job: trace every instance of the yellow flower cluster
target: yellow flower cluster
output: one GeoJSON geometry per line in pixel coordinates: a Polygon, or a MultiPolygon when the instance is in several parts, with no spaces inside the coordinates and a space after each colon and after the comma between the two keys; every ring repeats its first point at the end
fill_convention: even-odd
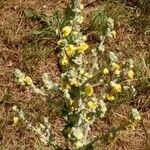
{"type": "Polygon", "coordinates": [[[70,85],[78,87],[79,85],[79,83],[76,78],[71,78],[73,79],[69,79],[70,85]]]}
{"type": "Polygon", "coordinates": [[[122,88],[121,84],[117,83],[111,83],[111,86],[112,90],[108,93],[106,95],[106,99],[110,101],[114,101],[115,99],[115,95],[114,97],[115,94],[120,93],[122,92],[122,88]]]}
{"type": "Polygon", "coordinates": [[[94,92],[94,91],[91,85],[88,84],[88,86],[87,84],[84,90],[85,94],[88,96],[92,96],[94,92]]]}
{"type": "Polygon", "coordinates": [[[141,118],[140,114],[137,109],[132,109],[132,113],[130,119],[129,118],[129,123],[127,127],[130,128],[135,129],[136,125],[137,122],[141,120],[141,118]]]}
{"type": "Polygon", "coordinates": [[[115,62],[112,62],[111,66],[112,64],[112,69],[115,75],[119,76],[121,72],[120,69],[120,65],[115,62]]]}
{"type": "Polygon", "coordinates": [[[120,93],[122,90],[122,86],[120,84],[116,84],[116,82],[113,86],[113,91],[117,93],[120,93]]]}
{"type": "Polygon", "coordinates": [[[76,147],[79,148],[83,146],[83,143],[79,141],[76,142],[76,147]]]}
{"type": "Polygon", "coordinates": [[[81,117],[86,123],[90,121],[91,119],[92,121],[92,116],[89,115],[91,114],[87,112],[89,111],[83,111],[81,114],[82,117],[81,117]]]}
{"type": "Polygon", "coordinates": [[[80,4],[80,9],[83,10],[84,9],[84,5],[82,4],[80,4]]]}
{"type": "Polygon", "coordinates": [[[112,69],[115,70],[115,71],[120,69],[120,65],[114,62],[112,64],[112,69]]]}
{"type": "Polygon", "coordinates": [[[24,82],[28,85],[31,85],[32,84],[32,80],[31,77],[27,76],[24,78],[24,82]]]}
{"type": "Polygon", "coordinates": [[[127,73],[127,77],[130,79],[133,79],[135,74],[133,70],[129,70],[127,73]]]}
{"type": "Polygon", "coordinates": [[[110,74],[109,73],[109,69],[108,68],[104,68],[103,70],[103,74],[106,75],[110,74]]]}
{"type": "Polygon", "coordinates": [[[112,30],[114,31],[111,32],[113,37],[116,38],[116,31],[112,30]]]}
{"type": "Polygon", "coordinates": [[[65,91],[69,89],[70,87],[70,86],[67,82],[63,82],[60,89],[61,91],[65,91]]]}
{"type": "Polygon", "coordinates": [[[71,32],[72,31],[72,27],[71,26],[67,26],[62,29],[63,37],[67,37],[71,32]]]}
{"type": "Polygon", "coordinates": [[[78,23],[81,24],[83,23],[84,19],[83,15],[82,17],[81,15],[79,19],[78,18],[78,23]]]}
{"type": "Polygon", "coordinates": [[[78,105],[78,101],[76,101],[70,100],[70,101],[69,105],[71,110],[75,110],[73,109],[78,108],[79,104],[78,105]]]}
{"type": "Polygon", "coordinates": [[[16,127],[19,121],[19,118],[18,117],[14,117],[13,120],[13,126],[16,127]]]}
{"type": "Polygon", "coordinates": [[[84,53],[89,47],[89,45],[84,42],[85,43],[81,43],[78,48],[78,52],[82,54],[84,54],[84,53]]]}
{"type": "Polygon", "coordinates": [[[114,142],[115,138],[115,134],[114,136],[113,133],[109,133],[108,137],[107,142],[110,143],[114,142]]]}
{"type": "Polygon", "coordinates": [[[73,45],[71,44],[66,47],[66,52],[69,57],[73,56],[75,53],[75,49],[77,48],[73,45]]]}
{"type": "Polygon", "coordinates": [[[112,101],[116,100],[115,99],[115,97],[111,94],[113,93],[107,93],[106,96],[107,100],[112,101]]]}
{"type": "Polygon", "coordinates": [[[134,130],[135,130],[136,124],[134,121],[130,119],[129,122],[128,128],[130,128],[134,130]]]}
{"type": "Polygon", "coordinates": [[[18,81],[22,84],[24,85],[25,84],[30,86],[31,85],[33,81],[32,81],[31,77],[27,76],[19,78],[19,80],[18,81]]]}
{"type": "Polygon", "coordinates": [[[120,75],[121,71],[118,69],[114,71],[114,74],[118,76],[120,75]]]}
{"type": "Polygon", "coordinates": [[[60,59],[60,63],[63,67],[64,66],[68,65],[68,59],[66,55],[65,55],[60,59]]]}
{"type": "Polygon", "coordinates": [[[95,110],[98,106],[98,103],[97,102],[89,101],[88,103],[88,107],[91,109],[95,110]]]}

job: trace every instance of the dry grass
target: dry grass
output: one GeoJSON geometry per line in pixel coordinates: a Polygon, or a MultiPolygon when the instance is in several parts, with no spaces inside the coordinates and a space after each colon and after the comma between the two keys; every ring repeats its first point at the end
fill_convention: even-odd
{"type": "MultiPolygon", "coordinates": [[[[48,108],[40,97],[29,92],[29,89],[18,86],[13,82],[12,73],[15,68],[19,68],[33,77],[35,83],[40,83],[40,77],[43,72],[48,72],[54,81],[59,81],[60,71],[59,73],[58,59],[56,54],[53,50],[53,46],[52,41],[45,42],[40,44],[36,43],[32,43],[31,31],[40,23],[38,22],[33,22],[25,18],[22,12],[25,9],[30,9],[36,11],[41,11],[44,13],[49,14],[54,8],[63,9],[67,1],[63,0],[53,0],[49,1],[45,0],[1,0],[0,9],[0,83],[0,150],[27,150],[42,149],[40,150],[52,149],[49,147],[43,147],[36,136],[26,130],[24,125],[20,124],[17,128],[12,128],[12,123],[13,113],[11,109],[13,105],[18,105],[31,115],[31,121],[41,122],[42,116],[49,116],[53,125],[52,126],[56,140],[63,145],[63,139],[60,131],[63,124],[63,120],[59,115],[57,107],[48,108]],[[30,46],[26,49],[27,42],[30,46]]],[[[143,25],[144,14],[142,14],[141,19],[134,8],[125,5],[108,2],[109,3],[105,3],[107,8],[105,12],[116,20],[117,39],[109,41],[107,49],[115,50],[119,54],[121,52],[133,57],[135,61],[139,64],[141,71],[143,68],[143,76],[147,77],[150,72],[149,68],[150,66],[149,57],[150,59],[149,44],[150,40],[148,34],[145,35],[145,31],[140,30],[143,25]],[[147,53],[144,57],[147,63],[147,67],[139,61],[139,59],[143,53],[147,53]],[[133,17],[138,18],[139,25],[136,23],[133,17]]],[[[141,111],[143,118],[143,120],[135,131],[122,132],[117,143],[109,146],[102,145],[97,142],[97,150],[139,150],[148,150],[150,147],[150,124],[150,91],[147,84],[142,84],[140,81],[138,89],[140,93],[136,98],[132,100],[132,105],[137,106],[141,111]]],[[[92,126],[92,133],[94,137],[99,132],[103,132],[107,130],[111,124],[116,124],[116,118],[118,118],[114,111],[114,116],[107,119],[99,120],[92,126]]],[[[98,9],[99,5],[96,3],[93,5],[89,5],[86,9],[87,15],[92,12],[98,9]]],[[[116,113],[124,116],[128,112],[124,112],[126,105],[122,105],[116,113]]],[[[57,95],[54,99],[56,106],[60,104],[57,95]]],[[[148,22],[148,16],[146,16],[144,22],[148,22]]],[[[93,1],[85,1],[87,3],[93,1]]]]}

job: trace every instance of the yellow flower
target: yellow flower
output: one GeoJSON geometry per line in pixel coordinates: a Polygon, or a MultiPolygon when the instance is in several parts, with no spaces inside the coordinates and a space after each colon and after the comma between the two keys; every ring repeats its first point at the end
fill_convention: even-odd
{"type": "Polygon", "coordinates": [[[67,49],[66,47],[66,52],[69,57],[71,57],[75,52],[75,48],[76,50],[75,46],[70,44],[71,45],[68,45],[67,49]]]}
{"type": "Polygon", "coordinates": [[[82,4],[80,4],[80,8],[81,10],[84,9],[84,5],[82,4]]]}
{"type": "Polygon", "coordinates": [[[119,84],[114,84],[113,89],[115,92],[120,93],[122,90],[122,86],[119,84]]]}
{"type": "Polygon", "coordinates": [[[113,30],[111,33],[114,38],[116,38],[116,31],[113,30]]]}
{"type": "Polygon", "coordinates": [[[93,75],[90,73],[86,73],[88,72],[84,73],[84,76],[88,78],[91,78],[93,75]]]}
{"type": "Polygon", "coordinates": [[[76,31],[75,31],[71,34],[76,35],[79,33],[76,31]]]}
{"type": "Polygon", "coordinates": [[[76,142],[76,147],[79,148],[83,146],[83,143],[79,141],[76,142]]]}
{"type": "Polygon", "coordinates": [[[91,85],[87,85],[84,90],[84,92],[85,92],[87,96],[92,96],[94,92],[94,91],[91,85]]]}
{"type": "Polygon", "coordinates": [[[64,37],[68,36],[71,32],[72,31],[72,27],[71,26],[67,26],[63,28],[62,31],[64,37]]]}
{"type": "Polygon", "coordinates": [[[79,107],[78,101],[76,101],[70,100],[69,103],[70,109],[73,110],[74,110],[74,109],[79,107]]]}
{"type": "Polygon", "coordinates": [[[108,143],[112,143],[115,139],[115,135],[114,137],[113,133],[109,133],[108,138],[108,143]]]}
{"type": "Polygon", "coordinates": [[[68,90],[70,87],[68,83],[67,82],[63,82],[61,87],[60,90],[63,91],[68,90]]]}
{"type": "Polygon", "coordinates": [[[112,69],[115,70],[119,70],[120,69],[120,65],[114,62],[112,64],[112,69]]]}
{"type": "Polygon", "coordinates": [[[71,78],[73,79],[69,79],[70,85],[73,85],[77,87],[79,86],[79,84],[76,78],[71,78]]]}
{"type": "Polygon", "coordinates": [[[134,130],[135,130],[136,124],[137,123],[133,122],[130,118],[128,127],[133,129],[134,130]]]}
{"type": "Polygon", "coordinates": [[[63,67],[64,66],[68,64],[68,60],[67,56],[64,56],[64,57],[60,59],[60,63],[63,67]]]}
{"type": "Polygon", "coordinates": [[[127,76],[129,79],[133,79],[135,74],[133,70],[129,70],[127,74],[127,76]]]}
{"type": "Polygon", "coordinates": [[[14,127],[17,126],[18,122],[19,122],[19,118],[18,117],[14,117],[13,120],[13,125],[14,127]]]}
{"type": "Polygon", "coordinates": [[[121,73],[119,69],[115,70],[114,74],[116,75],[120,75],[120,73],[121,73]]]}
{"type": "Polygon", "coordinates": [[[80,19],[78,21],[79,24],[82,24],[84,20],[84,17],[82,16],[80,16],[80,19]]]}
{"type": "Polygon", "coordinates": [[[90,101],[88,102],[88,106],[90,109],[94,109],[95,110],[96,109],[98,105],[97,106],[97,102],[90,101]]]}
{"type": "Polygon", "coordinates": [[[104,68],[103,70],[103,74],[106,75],[110,74],[109,73],[109,69],[108,68],[104,68]]]}
{"type": "Polygon", "coordinates": [[[24,78],[24,82],[28,85],[31,85],[32,84],[32,80],[31,77],[27,76],[24,78]]]}
{"type": "Polygon", "coordinates": [[[84,136],[82,132],[78,132],[78,134],[76,136],[77,139],[80,140],[84,138],[84,136]]]}
{"type": "Polygon", "coordinates": [[[85,73],[84,69],[81,68],[79,71],[80,75],[83,75],[85,73]]]}
{"type": "Polygon", "coordinates": [[[84,42],[83,43],[82,42],[78,48],[78,52],[82,54],[84,54],[84,51],[88,49],[89,47],[89,45],[84,42]]]}
{"type": "Polygon", "coordinates": [[[106,94],[106,96],[107,100],[111,101],[115,100],[115,97],[110,93],[106,94]]]}

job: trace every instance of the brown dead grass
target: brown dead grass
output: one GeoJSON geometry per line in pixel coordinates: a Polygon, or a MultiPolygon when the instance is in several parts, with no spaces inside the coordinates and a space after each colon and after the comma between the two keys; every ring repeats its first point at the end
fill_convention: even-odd
{"type": "MultiPolygon", "coordinates": [[[[25,126],[21,124],[16,128],[12,128],[12,119],[14,115],[12,111],[12,105],[18,105],[31,115],[32,121],[38,122],[42,121],[42,117],[47,115],[50,117],[55,138],[58,142],[58,143],[63,145],[64,143],[60,130],[64,122],[61,118],[56,108],[51,109],[47,107],[47,106],[40,97],[29,92],[29,89],[18,86],[13,82],[12,73],[15,68],[19,68],[30,75],[35,79],[34,83],[40,83],[40,78],[43,72],[48,72],[53,81],[59,81],[60,74],[59,69],[57,62],[57,57],[55,53],[51,52],[48,58],[44,57],[41,60],[40,58],[38,63],[34,65],[29,69],[23,60],[22,55],[22,50],[24,46],[25,40],[29,37],[32,30],[37,24],[25,19],[22,14],[23,9],[28,8],[33,9],[31,10],[41,11],[47,14],[51,12],[54,8],[62,9],[65,7],[66,1],[64,0],[53,0],[49,1],[41,0],[42,1],[36,0],[1,0],[0,9],[0,78],[0,150],[27,150],[42,149],[40,150],[52,149],[49,147],[44,147],[39,141],[36,135],[26,130],[25,126]]],[[[147,148],[146,145],[149,141],[150,125],[150,121],[149,110],[150,106],[148,104],[142,113],[144,125],[142,127],[142,123],[138,126],[137,130],[133,131],[122,132],[120,136],[118,141],[114,144],[107,146],[97,144],[96,150],[114,150],[143,150],[147,148]]],[[[109,49],[119,52],[122,51],[126,51],[133,57],[138,59],[141,52],[147,50],[149,55],[148,42],[148,38],[144,36],[140,37],[135,29],[127,24],[122,24],[118,22],[117,27],[117,39],[109,42],[108,50],[109,49]]],[[[107,130],[112,122],[117,116],[114,115],[114,118],[106,120],[99,120],[93,125],[92,130],[93,137],[99,132],[103,132],[107,130]]],[[[148,92],[145,92],[144,94],[138,97],[139,101],[145,100],[145,98],[149,100],[148,92]]],[[[88,13],[92,12],[99,7],[96,5],[86,8],[88,13]]],[[[124,116],[126,114],[121,111],[125,109],[125,105],[121,106],[118,111],[124,116]]],[[[57,105],[59,105],[59,101],[56,95],[54,100],[57,105]]],[[[86,1],[87,3],[92,1],[86,1]]]]}

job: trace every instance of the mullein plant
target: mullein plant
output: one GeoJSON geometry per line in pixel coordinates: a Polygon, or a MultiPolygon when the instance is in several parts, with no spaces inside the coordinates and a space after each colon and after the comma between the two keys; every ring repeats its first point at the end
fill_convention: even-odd
{"type": "Polygon", "coordinates": [[[70,0],[69,8],[71,12],[70,15],[69,20],[65,26],[57,30],[57,35],[59,32],[60,38],[58,45],[60,50],[59,55],[59,63],[61,67],[61,83],[55,83],[49,79],[48,75],[45,73],[42,78],[44,84],[42,88],[38,88],[32,81],[31,77],[27,76],[18,69],[15,70],[15,76],[17,81],[22,85],[28,86],[36,93],[41,95],[48,100],[48,98],[52,91],[61,93],[62,99],[64,103],[63,114],[66,123],[63,132],[63,134],[67,141],[70,141],[71,147],[69,145],[65,148],[60,148],[55,141],[53,141],[51,130],[48,119],[44,117],[44,124],[39,124],[38,126],[34,126],[26,117],[25,113],[20,109],[14,105],[13,109],[18,115],[18,117],[14,117],[14,121],[13,126],[16,126],[21,119],[27,124],[27,128],[33,131],[39,135],[42,142],[46,144],[50,144],[55,149],[86,149],[94,143],[99,140],[103,140],[108,143],[112,142],[115,138],[119,131],[124,130],[128,128],[134,128],[136,124],[141,118],[139,112],[135,109],[133,109],[131,114],[126,122],[119,126],[111,128],[107,133],[94,139],[90,139],[89,136],[90,127],[94,122],[98,118],[104,118],[108,108],[112,103],[122,102],[121,101],[123,93],[130,92],[136,94],[136,91],[132,83],[134,79],[135,74],[133,61],[130,59],[125,62],[121,64],[118,59],[114,52],[109,51],[105,51],[104,41],[109,38],[116,38],[116,33],[114,30],[114,24],[113,19],[107,17],[107,29],[106,34],[100,37],[100,43],[97,44],[95,48],[91,48],[87,42],[86,43],[87,37],[81,33],[81,25],[83,22],[85,17],[82,12],[84,7],[80,0],[70,0]],[[97,87],[101,87],[101,91],[96,91],[97,87]],[[90,56],[86,55],[88,53],[92,54],[90,56]]]}

